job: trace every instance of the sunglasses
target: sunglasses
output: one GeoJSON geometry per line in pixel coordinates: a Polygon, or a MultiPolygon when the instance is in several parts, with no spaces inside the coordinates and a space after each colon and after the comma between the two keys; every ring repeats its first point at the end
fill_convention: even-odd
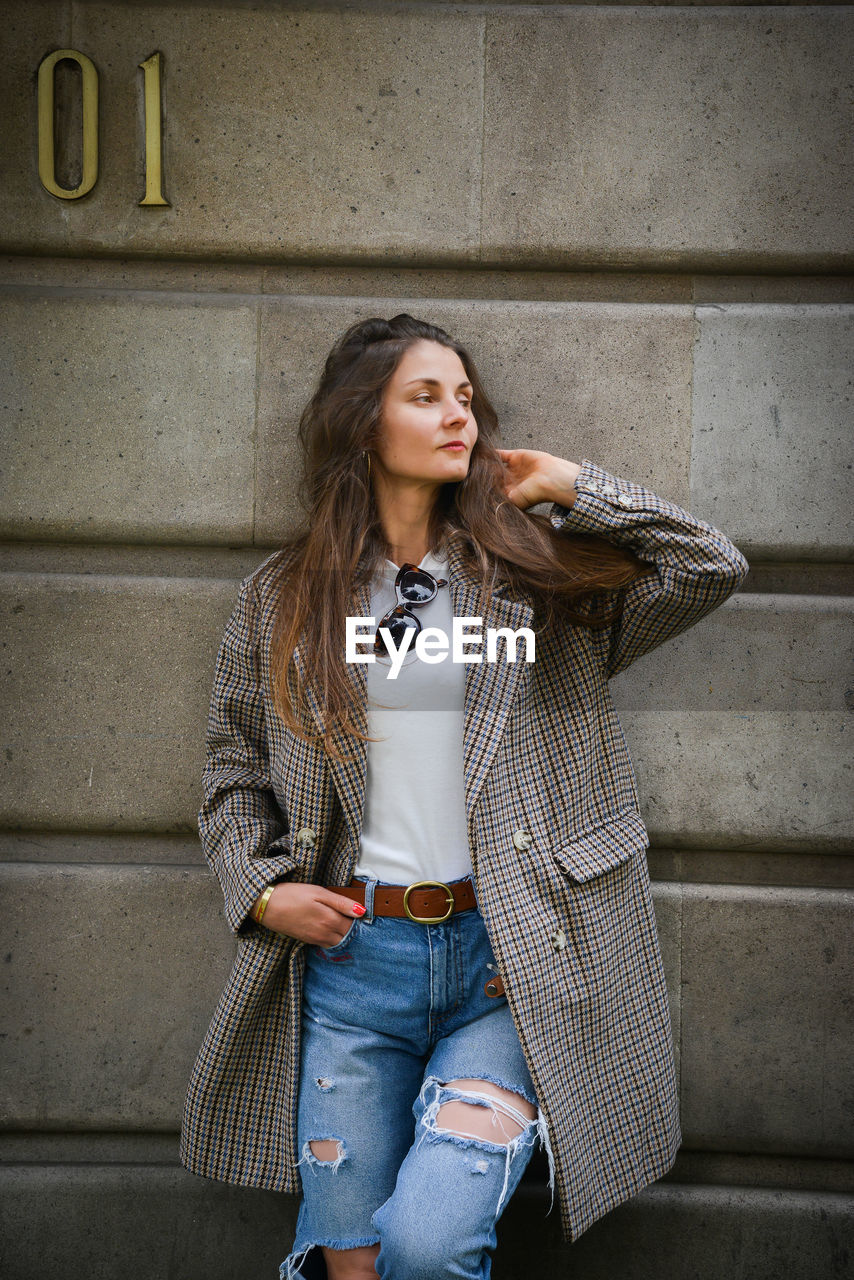
{"type": "Polygon", "coordinates": [[[398,603],[379,620],[377,633],[374,642],[374,655],[382,655],[388,652],[379,628],[388,628],[395,646],[399,651],[405,631],[412,630],[417,635],[422,629],[421,621],[411,610],[425,605],[435,598],[440,587],[447,585],[447,579],[437,579],[427,571],[410,563],[404,563],[398,572],[394,585],[398,603]]]}

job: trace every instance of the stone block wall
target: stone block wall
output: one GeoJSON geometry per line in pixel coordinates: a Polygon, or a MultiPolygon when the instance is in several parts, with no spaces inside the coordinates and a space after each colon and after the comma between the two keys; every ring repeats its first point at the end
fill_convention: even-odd
{"type": "MultiPolygon", "coordinates": [[[[851,575],[852,230],[849,173],[852,9],[839,6],[518,5],[459,3],[44,3],[4,5],[6,164],[0,199],[2,326],[0,620],[6,679],[0,831],[4,975],[0,1202],[4,1276],[192,1280],[275,1275],[294,1224],[292,1199],[203,1182],[178,1167],[176,1130],[189,1069],[231,963],[233,944],[194,832],[213,657],[239,583],[300,516],[296,422],[333,337],[357,317],[408,311],[439,323],[470,346],[499,411],[505,443],[594,459],[725,528],[752,562],[745,588],[720,610],[616,679],[614,691],[638,773],[679,1058],[684,1144],[673,1172],[567,1246],[560,1243],[537,1166],[502,1220],[497,1280],[585,1276],[823,1280],[847,1274],[854,1245],[852,1062],[851,575]],[[62,47],[87,53],[99,72],[99,180],[80,200],[50,196],[38,179],[36,71],[44,55],[62,47]],[[165,207],[144,207],[142,61],[161,50],[165,207]]],[[[67,63],[57,72],[57,170],[74,185],[79,86],[67,63]]]]}

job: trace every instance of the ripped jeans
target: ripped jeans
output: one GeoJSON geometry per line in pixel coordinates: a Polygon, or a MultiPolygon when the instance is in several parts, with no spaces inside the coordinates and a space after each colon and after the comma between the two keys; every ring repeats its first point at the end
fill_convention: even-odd
{"type": "Polygon", "coordinates": [[[538,1140],[547,1146],[545,1125],[505,996],[489,995],[484,988],[497,971],[481,915],[474,909],[434,925],[372,915],[372,884],[367,884],[366,913],[333,948],[306,948],[298,1133],[303,1194],[292,1252],[281,1266],[281,1280],[324,1274],[318,1245],[338,1250],[380,1244],[375,1267],[382,1280],[487,1280],[496,1239],[495,1224],[520,1179],[538,1140]],[[439,1108],[456,1099],[491,1109],[496,1141],[464,1136],[443,1126],[439,1108]],[[476,1089],[480,1080],[510,1091],[537,1108],[535,1120],[476,1089]],[[330,1158],[318,1158],[310,1145],[321,1141],[330,1158]],[[467,1081],[465,1089],[445,1087],[452,1081],[467,1081]]]}

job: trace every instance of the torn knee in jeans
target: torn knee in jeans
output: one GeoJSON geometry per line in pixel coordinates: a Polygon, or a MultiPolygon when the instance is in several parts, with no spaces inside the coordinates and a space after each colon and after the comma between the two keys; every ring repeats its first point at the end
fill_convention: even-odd
{"type": "Polygon", "coordinates": [[[497,1083],[480,1079],[456,1079],[446,1083],[432,1076],[425,1080],[415,1109],[422,1133],[417,1145],[423,1141],[447,1143],[466,1150],[471,1173],[485,1175],[494,1170],[504,1172],[496,1210],[499,1215],[510,1187],[511,1169],[521,1155],[526,1163],[531,1148],[537,1143],[545,1150],[549,1164],[549,1187],[554,1195],[554,1164],[545,1117],[536,1104],[514,1090],[497,1083]]]}
{"type": "Polygon", "coordinates": [[[452,1092],[446,1101],[440,1103],[436,1116],[436,1127],[462,1137],[485,1140],[496,1145],[506,1145],[521,1134],[537,1117],[537,1109],[521,1095],[487,1081],[471,1079],[449,1081],[445,1089],[452,1092]]]}

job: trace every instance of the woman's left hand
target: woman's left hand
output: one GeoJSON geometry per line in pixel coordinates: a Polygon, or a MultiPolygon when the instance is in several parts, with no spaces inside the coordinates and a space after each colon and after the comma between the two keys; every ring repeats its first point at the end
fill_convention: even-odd
{"type": "Polygon", "coordinates": [[[573,504],[576,496],[575,481],[581,469],[579,464],[562,459],[543,451],[520,449],[509,450],[498,449],[498,453],[505,467],[504,488],[508,500],[522,509],[544,502],[554,502],[570,508],[573,504]]]}

